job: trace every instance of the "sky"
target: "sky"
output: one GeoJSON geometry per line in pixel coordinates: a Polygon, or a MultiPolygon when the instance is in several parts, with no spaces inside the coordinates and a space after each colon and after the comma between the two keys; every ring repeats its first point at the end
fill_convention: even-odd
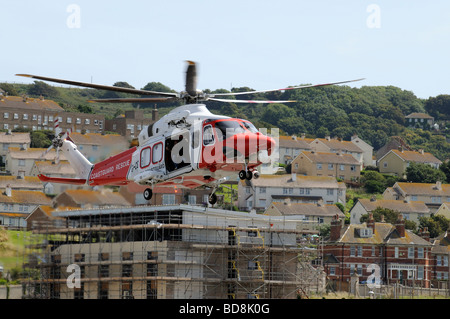
{"type": "Polygon", "coordinates": [[[426,99],[441,94],[450,94],[450,1],[383,0],[309,0],[239,0],[218,1],[212,0],[119,1],[49,0],[0,0],[0,81],[32,83],[32,79],[14,76],[18,73],[24,73],[111,85],[118,81],[125,81],[137,88],[142,88],[149,82],[160,82],[178,91],[184,90],[186,60],[197,61],[198,89],[230,89],[234,87],[248,87],[256,90],[275,89],[292,85],[324,83],[364,78],[361,82],[351,83],[351,87],[391,85],[413,92],[417,97],[426,99]]]}

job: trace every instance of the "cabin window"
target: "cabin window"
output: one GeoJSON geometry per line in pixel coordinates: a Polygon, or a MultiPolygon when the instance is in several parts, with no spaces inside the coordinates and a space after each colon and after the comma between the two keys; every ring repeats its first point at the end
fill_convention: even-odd
{"type": "Polygon", "coordinates": [[[205,146],[214,144],[214,133],[213,128],[211,125],[207,125],[204,127],[203,134],[203,143],[205,146]]]}
{"type": "Polygon", "coordinates": [[[239,122],[231,120],[227,120],[225,121],[220,121],[215,123],[215,127],[219,130],[217,131],[219,140],[224,140],[239,133],[245,133],[245,129],[241,126],[239,122]]]}
{"type": "Polygon", "coordinates": [[[159,163],[162,159],[163,155],[163,144],[161,141],[153,146],[153,153],[152,151],[153,159],[153,164],[159,163]]]}
{"type": "Polygon", "coordinates": [[[151,149],[150,147],[146,147],[142,149],[140,155],[140,168],[144,168],[150,165],[151,157],[151,149]]]}

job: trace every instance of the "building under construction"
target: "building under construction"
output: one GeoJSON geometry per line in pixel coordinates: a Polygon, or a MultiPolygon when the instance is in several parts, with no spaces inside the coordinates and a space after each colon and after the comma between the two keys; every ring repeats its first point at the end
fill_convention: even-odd
{"type": "Polygon", "coordinates": [[[321,290],[325,284],[323,272],[310,266],[309,261],[302,262],[306,251],[297,242],[304,233],[301,221],[282,216],[271,216],[216,209],[198,206],[176,205],[172,206],[142,206],[53,212],[54,220],[43,222],[32,222],[33,237],[38,238],[42,248],[40,252],[31,254],[27,267],[39,269],[40,275],[28,281],[27,292],[29,298],[94,299],[112,299],[133,298],[137,299],[216,298],[297,298],[311,290],[321,290]],[[76,276],[75,268],[79,270],[80,287],[69,285],[76,276]]]}

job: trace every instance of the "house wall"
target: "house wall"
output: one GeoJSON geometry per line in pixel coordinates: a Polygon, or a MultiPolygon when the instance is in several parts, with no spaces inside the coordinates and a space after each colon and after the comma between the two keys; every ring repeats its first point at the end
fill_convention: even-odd
{"type": "MultiPolygon", "coordinates": [[[[239,182],[238,193],[239,198],[238,203],[240,209],[245,209],[249,210],[252,208],[263,210],[267,208],[273,200],[271,196],[278,195],[291,196],[319,197],[323,198],[323,204],[345,203],[345,197],[346,193],[345,189],[339,189],[336,182],[336,187],[332,188],[307,188],[311,191],[307,195],[306,188],[296,187],[292,188],[292,193],[286,194],[283,187],[264,187],[266,191],[262,192],[261,187],[255,187],[254,191],[252,187],[241,185],[243,184],[239,182]],[[246,200],[249,195],[253,195],[250,199],[246,200]],[[300,193],[303,188],[304,194],[300,193]],[[250,200],[252,204],[250,208],[250,200]]],[[[293,197],[292,202],[305,202],[302,200],[296,201],[293,197]]],[[[309,202],[313,201],[317,203],[317,200],[306,201],[309,202]]]]}
{"type": "Polygon", "coordinates": [[[379,169],[380,173],[395,174],[396,176],[400,176],[400,177],[404,175],[407,167],[407,163],[402,159],[392,152],[387,153],[384,158],[377,162],[377,166],[379,169]]]}

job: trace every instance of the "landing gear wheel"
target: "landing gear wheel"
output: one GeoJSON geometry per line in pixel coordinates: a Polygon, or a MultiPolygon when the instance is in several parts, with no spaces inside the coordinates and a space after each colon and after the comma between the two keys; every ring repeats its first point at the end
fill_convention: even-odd
{"type": "Polygon", "coordinates": [[[148,188],[144,190],[143,195],[145,199],[146,200],[150,200],[152,197],[152,190],[149,188],[148,188]]]}
{"type": "Polygon", "coordinates": [[[247,171],[246,174],[246,178],[247,180],[251,180],[253,177],[253,172],[251,171],[247,171]]]}
{"type": "Polygon", "coordinates": [[[209,203],[212,205],[214,205],[217,201],[217,195],[213,193],[213,194],[210,195],[208,199],[209,203]]]}
{"type": "Polygon", "coordinates": [[[246,175],[247,175],[245,170],[241,170],[239,173],[239,177],[241,181],[242,180],[246,179],[246,175]]]}

